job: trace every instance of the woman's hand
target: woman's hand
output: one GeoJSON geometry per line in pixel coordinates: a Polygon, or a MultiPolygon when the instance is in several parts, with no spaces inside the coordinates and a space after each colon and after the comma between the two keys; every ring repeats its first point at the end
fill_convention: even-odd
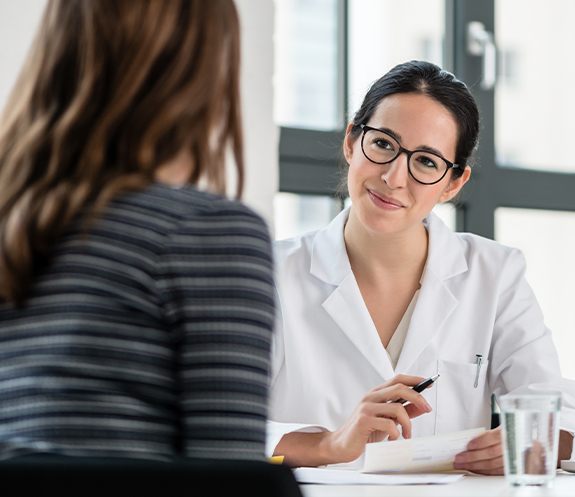
{"type": "MultiPolygon", "coordinates": [[[[455,457],[454,469],[462,469],[486,475],[504,475],[503,446],[501,427],[498,428],[487,431],[469,442],[466,451],[462,452],[455,457]]],[[[557,465],[559,468],[561,459],[568,459],[571,455],[573,441],[573,437],[569,432],[560,431],[559,454],[557,465]]]]}
{"type": "Polygon", "coordinates": [[[367,443],[381,441],[385,439],[395,440],[402,436],[406,438],[411,438],[411,423],[410,419],[431,411],[431,407],[420,393],[414,391],[410,388],[424,379],[420,377],[403,375],[398,375],[389,381],[373,389],[367,393],[348,420],[337,430],[326,435],[322,441],[327,454],[333,454],[334,462],[349,462],[359,457],[363,452],[367,443]],[[404,407],[398,400],[409,401],[404,407]]]}
{"type": "Polygon", "coordinates": [[[483,433],[469,442],[466,451],[460,453],[455,457],[454,466],[455,469],[461,469],[486,475],[502,475],[504,471],[503,452],[501,428],[499,427],[483,433]]]}

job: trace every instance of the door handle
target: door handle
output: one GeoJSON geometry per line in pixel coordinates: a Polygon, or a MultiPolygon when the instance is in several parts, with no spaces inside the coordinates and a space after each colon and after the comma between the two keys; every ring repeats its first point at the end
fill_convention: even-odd
{"type": "Polygon", "coordinates": [[[493,34],[487,30],[482,22],[476,21],[468,22],[467,29],[467,50],[470,55],[482,57],[482,78],[480,83],[480,87],[485,90],[490,90],[494,88],[497,76],[496,71],[497,62],[496,49],[493,34]]]}

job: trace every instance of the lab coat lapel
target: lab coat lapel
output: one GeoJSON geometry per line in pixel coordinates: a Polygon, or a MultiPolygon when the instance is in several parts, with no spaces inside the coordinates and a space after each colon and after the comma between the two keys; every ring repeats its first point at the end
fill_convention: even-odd
{"type": "Polygon", "coordinates": [[[349,209],[345,209],[325,228],[317,232],[313,244],[310,271],[314,276],[333,286],[333,290],[327,293],[323,305],[324,309],[350,341],[363,355],[380,375],[384,380],[392,377],[394,373],[389,357],[379,338],[372,319],[366,306],[352,271],[347,254],[343,237],[343,232],[349,209]]]}
{"type": "Polygon", "coordinates": [[[449,230],[435,214],[431,213],[425,221],[429,237],[428,256],[424,273],[422,277],[420,293],[413,313],[404,345],[397,364],[396,372],[418,373],[409,369],[438,332],[458,304],[458,299],[449,289],[449,279],[468,270],[463,244],[455,234],[449,230]]]}
{"type": "Polygon", "coordinates": [[[339,327],[347,336],[351,342],[365,357],[383,379],[388,379],[395,375],[389,357],[379,338],[373,322],[362,297],[352,271],[343,281],[329,296],[323,303],[323,307],[339,327]]]}

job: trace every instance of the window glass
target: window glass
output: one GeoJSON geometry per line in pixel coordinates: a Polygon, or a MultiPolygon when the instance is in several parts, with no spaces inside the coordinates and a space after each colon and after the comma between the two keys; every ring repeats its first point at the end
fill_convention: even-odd
{"type": "Polygon", "coordinates": [[[575,132],[575,121],[571,118],[575,112],[575,93],[570,89],[575,77],[575,65],[569,62],[569,47],[575,46],[575,31],[572,26],[575,15],[575,3],[571,0],[553,0],[549,2],[530,2],[526,9],[524,0],[499,0],[495,2],[496,14],[496,29],[495,36],[498,49],[498,79],[495,95],[495,143],[497,163],[502,166],[557,171],[575,171],[575,160],[568,150],[575,132]]]}
{"type": "Polygon", "coordinates": [[[276,240],[292,237],[314,230],[324,227],[340,212],[341,206],[341,202],[333,197],[326,196],[297,194],[280,192],[275,195],[274,200],[274,215],[275,237],[276,240]]]}
{"type": "Polygon", "coordinates": [[[535,293],[544,313],[546,324],[552,331],[555,343],[558,349],[563,375],[569,378],[575,379],[575,363],[573,356],[575,349],[575,314],[573,310],[573,297],[575,293],[575,257],[575,212],[533,210],[529,209],[499,208],[496,210],[495,225],[496,239],[505,244],[521,249],[526,257],[527,265],[526,276],[535,293]]]}
{"type": "Polygon", "coordinates": [[[445,9],[444,0],[411,0],[407,1],[387,0],[349,0],[349,106],[348,110],[350,117],[357,111],[365,94],[372,83],[397,64],[413,59],[427,60],[442,65],[442,55],[445,9]]]}
{"type": "Polygon", "coordinates": [[[338,0],[276,0],[275,7],[275,74],[274,79],[275,95],[274,110],[276,122],[283,126],[327,130],[340,128],[342,119],[338,114],[338,32],[338,0]]]}

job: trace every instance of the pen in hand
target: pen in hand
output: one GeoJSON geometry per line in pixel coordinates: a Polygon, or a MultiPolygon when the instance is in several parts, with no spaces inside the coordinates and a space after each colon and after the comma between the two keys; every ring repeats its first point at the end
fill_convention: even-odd
{"type": "MultiPolygon", "coordinates": [[[[439,377],[440,375],[438,372],[437,374],[422,381],[416,385],[411,388],[415,391],[415,392],[420,393],[435,382],[439,377]]],[[[395,401],[392,402],[402,403],[400,404],[405,405],[409,403],[410,402],[403,399],[399,399],[395,401]]]]}

